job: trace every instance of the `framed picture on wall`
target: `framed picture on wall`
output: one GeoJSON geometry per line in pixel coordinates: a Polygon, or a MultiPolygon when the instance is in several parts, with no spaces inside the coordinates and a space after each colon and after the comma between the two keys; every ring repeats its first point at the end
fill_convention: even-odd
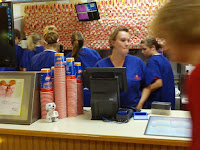
{"type": "Polygon", "coordinates": [[[0,122],[3,123],[25,124],[30,124],[40,118],[40,108],[39,93],[40,89],[39,78],[40,75],[39,72],[2,72],[4,71],[0,72],[0,107],[1,105],[0,114],[0,122]]]}

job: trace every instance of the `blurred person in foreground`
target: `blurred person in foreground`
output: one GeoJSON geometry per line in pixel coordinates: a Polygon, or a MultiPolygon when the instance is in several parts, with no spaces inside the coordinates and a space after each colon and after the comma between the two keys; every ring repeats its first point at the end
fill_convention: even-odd
{"type": "Polygon", "coordinates": [[[165,6],[158,10],[158,14],[154,19],[152,23],[150,28],[154,37],[164,39],[166,43],[165,46],[165,50],[168,54],[171,60],[176,62],[195,65],[196,67],[192,73],[191,73],[190,77],[187,82],[188,87],[187,92],[189,100],[189,108],[191,113],[192,121],[192,139],[191,150],[200,150],[200,121],[199,117],[200,111],[200,94],[199,96],[200,90],[200,18],[200,0],[170,0],[165,6]]]}

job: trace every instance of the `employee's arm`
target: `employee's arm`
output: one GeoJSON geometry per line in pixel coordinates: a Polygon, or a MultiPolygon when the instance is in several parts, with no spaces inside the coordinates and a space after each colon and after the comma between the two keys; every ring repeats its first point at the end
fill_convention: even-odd
{"type": "Polygon", "coordinates": [[[22,71],[26,71],[26,68],[24,68],[20,66],[19,65],[19,70],[22,71]]]}
{"type": "Polygon", "coordinates": [[[154,91],[162,87],[163,86],[162,79],[158,79],[156,80],[155,81],[155,82],[151,84],[151,91],[154,91]]]}
{"type": "Polygon", "coordinates": [[[147,87],[143,88],[141,98],[139,102],[136,107],[138,109],[142,109],[143,106],[145,102],[149,96],[151,92],[151,85],[150,85],[147,87]]]}

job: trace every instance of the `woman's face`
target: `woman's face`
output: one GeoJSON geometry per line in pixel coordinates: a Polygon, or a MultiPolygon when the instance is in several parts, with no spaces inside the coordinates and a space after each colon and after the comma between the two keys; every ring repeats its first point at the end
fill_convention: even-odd
{"type": "Polygon", "coordinates": [[[125,55],[129,53],[130,43],[130,34],[127,32],[123,31],[119,31],[114,42],[114,40],[110,41],[112,42],[111,44],[113,45],[113,49],[117,52],[122,54],[125,55]]]}
{"type": "Polygon", "coordinates": [[[144,56],[148,58],[152,56],[153,55],[152,52],[152,48],[148,47],[144,42],[142,45],[141,43],[142,52],[144,55],[144,56]]]}

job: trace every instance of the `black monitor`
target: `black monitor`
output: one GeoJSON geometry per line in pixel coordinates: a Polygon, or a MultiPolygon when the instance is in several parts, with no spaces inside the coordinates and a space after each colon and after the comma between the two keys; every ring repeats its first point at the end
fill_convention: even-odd
{"type": "Polygon", "coordinates": [[[13,18],[13,8],[12,3],[8,2],[3,2],[1,3],[0,4],[0,22],[1,20],[0,27],[0,63],[0,67],[14,67],[17,65],[15,47],[14,35],[13,18]]]}
{"type": "Polygon", "coordinates": [[[76,4],[75,7],[79,21],[89,21],[96,20],[100,19],[100,18],[96,2],[92,2],[88,3],[76,4]]]}
{"type": "Polygon", "coordinates": [[[108,68],[86,68],[86,70],[84,73],[84,85],[90,89],[91,93],[91,103],[92,115],[92,119],[103,119],[103,117],[111,119],[115,119],[118,109],[120,106],[120,92],[125,92],[128,90],[127,89],[126,68],[122,67],[123,68],[117,68],[112,67],[108,68]]]}

